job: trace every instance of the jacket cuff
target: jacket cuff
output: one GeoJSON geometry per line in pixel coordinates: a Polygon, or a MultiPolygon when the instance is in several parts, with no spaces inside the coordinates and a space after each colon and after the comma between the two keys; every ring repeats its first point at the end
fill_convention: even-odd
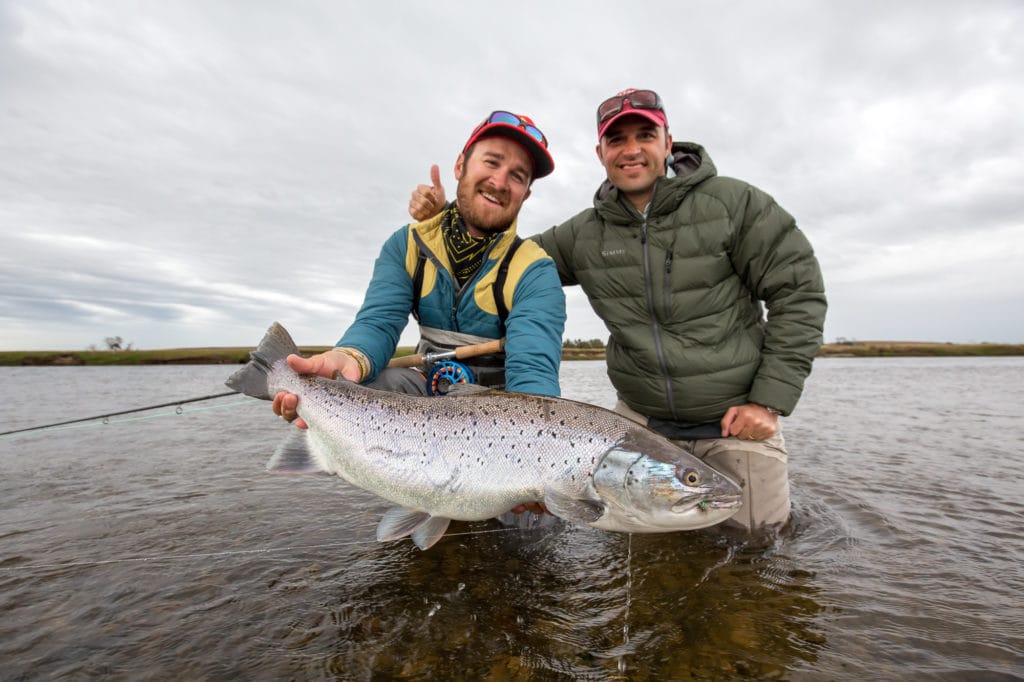
{"type": "Polygon", "coordinates": [[[791,414],[799,400],[802,390],[789,384],[772,379],[757,378],[748,396],[748,401],[754,403],[777,410],[783,417],[791,414]]]}

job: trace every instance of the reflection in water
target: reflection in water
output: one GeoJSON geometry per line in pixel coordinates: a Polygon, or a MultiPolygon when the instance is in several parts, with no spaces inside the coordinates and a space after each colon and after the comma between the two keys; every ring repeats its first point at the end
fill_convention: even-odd
{"type": "MultiPolygon", "coordinates": [[[[818,611],[810,576],[792,567],[776,548],[751,552],[706,532],[632,536],[632,585],[629,576],[629,536],[564,525],[553,530],[476,533],[449,538],[425,553],[405,543],[369,549],[374,556],[324,574],[310,572],[310,566],[295,567],[278,582],[280,590],[292,591],[297,580],[322,597],[320,608],[292,615],[280,631],[279,654],[302,652],[292,663],[290,674],[308,674],[310,666],[359,679],[370,675],[454,678],[532,679],[556,675],[608,677],[621,673],[630,678],[684,679],[703,669],[712,678],[728,675],[771,676],[791,668],[795,661],[812,662],[823,637],[812,625],[818,611]]],[[[494,529],[484,523],[459,525],[455,532],[494,529]]],[[[291,595],[282,593],[279,603],[294,603],[291,595]]]]}

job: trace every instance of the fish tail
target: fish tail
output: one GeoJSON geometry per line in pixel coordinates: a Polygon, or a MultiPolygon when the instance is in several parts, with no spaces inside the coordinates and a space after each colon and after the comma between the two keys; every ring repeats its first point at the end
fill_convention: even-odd
{"type": "Polygon", "coordinates": [[[244,394],[256,398],[271,400],[268,379],[275,362],[282,361],[290,354],[298,354],[298,348],[286,330],[275,321],[270,327],[256,349],[250,353],[250,361],[225,381],[227,386],[244,394]]]}

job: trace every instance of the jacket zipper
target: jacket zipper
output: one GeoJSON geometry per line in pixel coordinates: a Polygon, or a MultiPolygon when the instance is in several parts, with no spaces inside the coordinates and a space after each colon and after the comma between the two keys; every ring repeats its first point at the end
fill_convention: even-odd
{"type": "MultiPolygon", "coordinates": [[[[455,332],[461,332],[458,321],[458,310],[461,299],[469,286],[473,281],[476,273],[460,287],[456,290],[451,311],[451,322],[455,332]]],[[[453,285],[457,285],[457,280],[453,273],[449,273],[453,285]]]]}
{"type": "MultiPolygon", "coordinates": [[[[462,298],[467,290],[471,289],[479,278],[484,265],[488,260],[490,253],[504,236],[504,234],[491,242],[485,251],[477,268],[461,287],[456,292],[451,310],[451,314],[452,324],[455,332],[461,332],[458,322],[458,308],[462,298]]],[[[457,284],[457,280],[454,273],[448,272],[453,284],[457,284]]]]}
{"type": "MultiPolygon", "coordinates": [[[[651,325],[657,358],[662,375],[666,405],[674,421],[678,421],[672,393],[672,387],[661,337],[660,325],[656,313],[656,305],[654,300],[653,281],[647,235],[648,220],[646,215],[642,214],[641,239],[643,257],[644,279],[648,309],[651,319],[651,325]]],[[[649,205],[653,205],[654,193],[652,190],[651,201],[649,205]]]]}
{"type": "Polygon", "coordinates": [[[666,255],[664,271],[663,294],[663,318],[667,320],[670,314],[671,270],[672,272],[673,256],[672,251],[668,251],[666,255]]]}

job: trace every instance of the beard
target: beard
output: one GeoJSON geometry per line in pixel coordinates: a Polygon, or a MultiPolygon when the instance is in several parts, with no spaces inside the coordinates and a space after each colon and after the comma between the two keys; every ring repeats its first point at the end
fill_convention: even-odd
{"type": "Polygon", "coordinates": [[[477,186],[473,186],[464,178],[458,182],[456,200],[460,215],[467,227],[485,234],[493,234],[502,232],[508,229],[517,216],[519,207],[510,205],[508,192],[488,192],[506,205],[500,206],[490,203],[480,195],[477,186]]]}

